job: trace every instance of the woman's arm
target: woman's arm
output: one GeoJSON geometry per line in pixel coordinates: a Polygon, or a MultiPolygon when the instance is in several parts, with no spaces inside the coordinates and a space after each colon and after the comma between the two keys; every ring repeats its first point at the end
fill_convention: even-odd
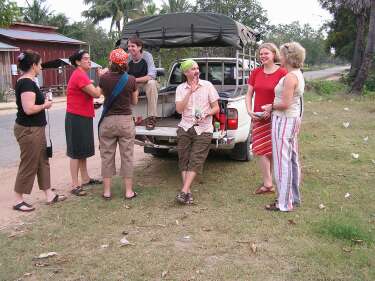
{"type": "Polygon", "coordinates": [[[282,89],[281,102],[279,103],[269,104],[262,106],[263,111],[271,112],[272,110],[276,110],[283,111],[287,110],[291,104],[293,99],[293,95],[296,88],[298,84],[298,80],[296,76],[294,74],[290,73],[285,76],[283,91],[282,89]]]}
{"type": "Polygon", "coordinates": [[[35,102],[36,98],[36,94],[33,92],[23,92],[21,95],[21,99],[22,107],[24,111],[27,115],[32,115],[40,112],[45,109],[49,109],[52,105],[52,101],[45,100],[44,104],[40,105],[36,105],[35,102]]]}
{"type": "Polygon", "coordinates": [[[133,92],[132,91],[131,98],[131,103],[132,105],[136,105],[138,102],[138,97],[139,93],[137,89],[133,92]]]}
{"type": "Polygon", "coordinates": [[[83,91],[89,95],[95,98],[99,98],[103,93],[101,88],[98,86],[95,87],[93,84],[90,84],[82,88],[83,91]]]}

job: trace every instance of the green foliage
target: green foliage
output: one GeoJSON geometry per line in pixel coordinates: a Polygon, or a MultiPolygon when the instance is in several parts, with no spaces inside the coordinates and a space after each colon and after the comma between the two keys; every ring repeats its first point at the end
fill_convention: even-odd
{"type": "Polygon", "coordinates": [[[267,15],[266,10],[264,10],[259,1],[255,0],[244,0],[234,1],[226,0],[222,1],[218,0],[197,0],[195,10],[205,12],[214,12],[223,14],[228,16],[256,30],[261,34],[265,33],[268,28],[268,19],[267,15]]]}
{"type": "Polygon", "coordinates": [[[88,21],[85,22],[76,22],[65,29],[64,35],[73,38],[87,42],[90,46],[90,53],[92,60],[99,63],[103,65],[107,65],[107,58],[109,53],[113,48],[117,39],[117,33],[107,33],[103,28],[99,27],[92,23],[88,21]]]}
{"type": "Polygon", "coordinates": [[[367,79],[365,83],[365,87],[366,91],[374,92],[375,90],[375,69],[374,67],[370,69],[367,79]]]}
{"type": "Polygon", "coordinates": [[[166,2],[163,1],[163,3],[160,12],[160,14],[174,13],[179,12],[187,12],[191,11],[193,7],[192,6],[187,0],[169,0],[166,2]]]}
{"type": "Polygon", "coordinates": [[[321,234],[327,236],[331,237],[335,239],[344,240],[355,243],[359,241],[362,241],[367,244],[371,244],[375,242],[374,234],[362,223],[361,219],[353,217],[352,215],[348,215],[344,216],[343,215],[339,216],[333,216],[325,219],[318,223],[316,227],[316,231],[321,234]]]}
{"type": "Polygon", "coordinates": [[[46,0],[34,0],[30,3],[26,0],[27,6],[28,7],[22,8],[23,21],[28,23],[45,25],[49,25],[49,20],[53,15],[53,13],[47,5],[45,4],[46,0]]]}
{"type": "Polygon", "coordinates": [[[318,95],[325,96],[330,96],[335,94],[347,92],[347,86],[344,84],[338,81],[320,80],[314,80],[312,81],[307,81],[306,86],[307,89],[311,89],[317,93],[318,95]]]}
{"type": "Polygon", "coordinates": [[[306,50],[306,58],[305,63],[309,65],[319,65],[327,62],[331,60],[331,56],[327,51],[325,45],[325,39],[323,35],[322,30],[316,30],[308,24],[301,25],[298,21],[296,21],[289,24],[284,24],[270,27],[265,39],[266,42],[272,42],[279,46],[284,43],[294,41],[301,43],[306,50]]]}
{"type": "Polygon", "coordinates": [[[84,3],[91,5],[89,9],[82,12],[83,16],[91,20],[95,23],[97,23],[107,18],[111,18],[111,22],[110,33],[112,30],[113,26],[116,26],[116,30],[120,33],[125,25],[130,19],[134,19],[143,16],[144,4],[145,4],[151,1],[131,0],[84,0],[84,3]]]}
{"type": "Polygon", "coordinates": [[[8,26],[18,18],[20,14],[20,12],[19,8],[15,2],[7,0],[0,0],[0,27],[6,27],[8,26]]]}

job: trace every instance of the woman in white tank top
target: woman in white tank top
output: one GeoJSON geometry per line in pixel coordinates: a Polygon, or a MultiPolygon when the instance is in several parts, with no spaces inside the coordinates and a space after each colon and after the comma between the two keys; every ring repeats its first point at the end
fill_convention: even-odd
{"type": "Polygon", "coordinates": [[[300,182],[300,168],[298,150],[298,142],[297,138],[300,128],[303,109],[303,95],[305,84],[301,69],[303,65],[305,57],[305,50],[298,42],[291,42],[285,44],[280,47],[281,57],[280,56],[281,65],[285,67],[288,71],[287,75],[281,79],[275,88],[275,99],[273,104],[264,105],[262,109],[267,112],[272,113],[272,147],[274,175],[278,192],[278,196],[277,201],[264,207],[268,210],[277,211],[292,211],[294,207],[299,205],[301,200],[299,188],[300,182]]]}

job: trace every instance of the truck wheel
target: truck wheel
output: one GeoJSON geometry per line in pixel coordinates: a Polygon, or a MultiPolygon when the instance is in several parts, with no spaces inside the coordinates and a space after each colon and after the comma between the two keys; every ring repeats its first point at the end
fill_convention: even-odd
{"type": "Polygon", "coordinates": [[[238,142],[232,150],[230,156],[232,159],[240,161],[249,161],[253,159],[253,156],[251,146],[251,136],[249,133],[249,135],[245,142],[239,143],[238,142]]]}
{"type": "Polygon", "coordinates": [[[153,155],[155,157],[162,158],[167,156],[169,151],[169,149],[164,149],[148,147],[144,147],[144,151],[145,153],[149,153],[153,155]]]}

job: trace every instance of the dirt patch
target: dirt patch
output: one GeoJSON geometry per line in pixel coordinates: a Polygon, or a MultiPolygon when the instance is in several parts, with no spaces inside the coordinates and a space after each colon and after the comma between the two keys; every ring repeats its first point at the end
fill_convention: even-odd
{"type": "MultiPolygon", "coordinates": [[[[23,213],[12,210],[12,206],[14,203],[13,190],[18,168],[18,164],[4,168],[0,168],[0,173],[2,176],[2,181],[0,191],[0,229],[3,229],[11,225],[20,224],[34,216],[38,212],[27,213],[23,213]]],[[[54,152],[54,156],[50,161],[52,187],[55,188],[57,193],[69,196],[70,185],[69,160],[65,154],[65,151],[54,152]]],[[[37,181],[36,180],[31,195],[25,195],[25,200],[32,203],[36,208],[45,207],[44,195],[43,192],[38,189],[37,181]]],[[[101,164],[99,151],[97,150],[94,156],[88,159],[88,168],[90,176],[96,178],[100,178],[100,168],[101,164]]],[[[135,165],[141,165],[149,156],[145,155],[142,147],[135,145],[134,157],[135,165]]],[[[120,168],[120,158],[118,154],[116,157],[117,161],[116,166],[120,168]]]]}

